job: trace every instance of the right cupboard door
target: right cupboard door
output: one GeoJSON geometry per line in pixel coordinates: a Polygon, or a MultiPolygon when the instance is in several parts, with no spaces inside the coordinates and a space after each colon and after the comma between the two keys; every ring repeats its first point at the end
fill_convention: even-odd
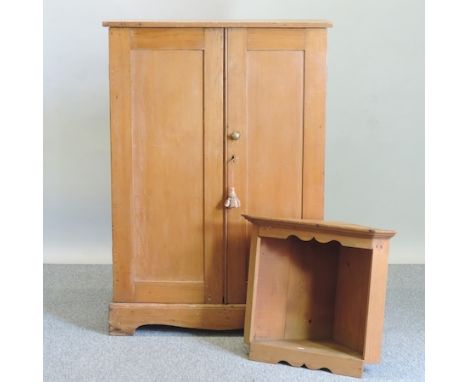
{"type": "Polygon", "coordinates": [[[264,217],[318,219],[323,218],[324,131],[326,66],[326,29],[229,28],[227,32],[226,46],[227,52],[226,116],[227,126],[227,164],[226,179],[228,187],[234,187],[241,202],[241,208],[227,209],[227,267],[226,294],[228,303],[246,303],[247,270],[250,236],[248,223],[240,216],[245,213],[264,217]]]}

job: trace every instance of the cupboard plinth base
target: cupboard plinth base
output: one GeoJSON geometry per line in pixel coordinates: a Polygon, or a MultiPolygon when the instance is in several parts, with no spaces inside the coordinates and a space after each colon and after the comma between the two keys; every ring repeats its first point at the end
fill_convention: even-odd
{"type": "Polygon", "coordinates": [[[148,303],[111,303],[109,306],[109,335],[133,335],[137,328],[144,325],[167,325],[187,328],[215,330],[227,330],[242,329],[244,326],[245,304],[219,304],[215,305],[203,304],[170,304],[148,303]]]}

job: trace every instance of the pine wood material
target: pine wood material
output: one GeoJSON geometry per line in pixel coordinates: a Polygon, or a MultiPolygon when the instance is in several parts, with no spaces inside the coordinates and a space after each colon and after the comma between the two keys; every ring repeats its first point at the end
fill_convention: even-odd
{"type": "MultiPolygon", "coordinates": [[[[245,304],[246,298],[251,228],[242,217],[242,213],[294,218],[323,218],[323,165],[326,62],[326,29],[331,23],[318,21],[278,21],[205,21],[105,22],[109,28],[111,136],[112,152],[113,278],[113,303],[152,304],[148,309],[160,309],[161,304],[183,304],[188,312],[196,305],[216,306],[245,304]],[[223,204],[229,186],[235,187],[242,208],[224,209],[223,204]],[[240,140],[229,139],[233,131],[240,132],[240,140]]],[[[209,308],[203,316],[207,321],[206,327],[216,327],[217,313],[209,308]]],[[[277,229],[269,235],[282,235],[277,229]]],[[[127,308],[121,314],[131,314],[127,308]]]]}
{"type": "Polygon", "coordinates": [[[113,253],[113,301],[132,301],[134,289],[132,281],[132,276],[135,263],[133,259],[133,228],[131,222],[132,209],[129,198],[132,192],[132,132],[129,127],[131,123],[131,106],[130,78],[128,74],[130,70],[130,35],[128,29],[109,29],[109,72],[110,94],[111,144],[112,153],[111,157],[112,227],[113,253]]]}
{"type": "Polygon", "coordinates": [[[215,28],[245,28],[249,27],[264,28],[328,28],[332,26],[331,22],[324,20],[177,20],[135,21],[127,20],[129,21],[104,21],[102,26],[111,27],[134,28],[151,28],[172,27],[176,28],[183,27],[206,28],[204,27],[215,28]]]}
{"type": "Polygon", "coordinates": [[[371,266],[369,285],[369,300],[373,303],[369,303],[367,309],[367,327],[365,339],[364,356],[365,361],[369,363],[379,363],[380,359],[384,318],[386,290],[383,286],[387,284],[389,247],[389,240],[378,240],[375,243],[371,266]]]}
{"type": "Polygon", "coordinates": [[[251,344],[249,358],[252,360],[269,363],[276,363],[284,361],[292,366],[297,367],[305,366],[310,369],[320,369],[325,368],[336,374],[340,374],[355,377],[361,377],[363,373],[364,362],[358,353],[350,349],[330,341],[287,340],[274,340],[270,341],[259,341],[251,344]]]}
{"type": "Polygon", "coordinates": [[[351,237],[364,239],[368,238],[373,239],[377,238],[388,239],[394,236],[396,232],[393,230],[372,228],[360,225],[336,221],[328,221],[316,219],[299,219],[277,218],[264,217],[260,216],[244,215],[245,219],[259,227],[269,229],[291,229],[295,231],[295,233],[307,232],[311,235],[318,233],[335,234],[340,236],[340,239],[351,237]]]}
{"type": "Polygon", "coordinates": [[[227,140],[227,157],[236,157],[236,163],[228,166],[228,179],[232,181],[242,202],[241,208],[227,211],[227,302],[232,303],[243,303],[246,298],[249,228],[241,214],[252,214],[293,218],[323,218],[323,185],[324,127],[326,64],[325,50],[326,46],[326,29],[231,28],[227,30],[227,123],[228,135],[234,131],[240,132],[242,138],[237,141],[227,140]]]}
{"type": "Polygon", "coordinates": [[[305,33],[305,58],[304,62],[305,73],[304,102],[303,171],[303,179],[302,190],[303,194],[302,219],[323,219],[324,193],[324,174],[325,140],[326,61],[327,36],[325,29],[307,29],[305,33]]]}
{"type": "Polygon", "coordinates": [[[226,140],[226,158],[238,158],[235,163],[229,162],[226,168],[227,183],[233,183],[241,200],[243,208],[230,209],[226,210],[226,260],[227,264],[226,275],[226,300],[230,303],[245,303],[245,293],[247,281],[247,267],[249,243],[249,234],[241,216],[246,204],[247,182],[244,176],[239,175],[247,173],[247,149],[245,131],[242,127],[247,124],[246,116],[243,111],[246,103],[246,94],[245,90],[246,78],[246,51],[245,47],[247,35],[246,29],[237,28],[226,30],[226,80],[226,133],[227,137],[232,131],[240,131],[241,139],[237,141],[226,140]]]}
{"type": "Polygon", "coordinates": [[[244,337],[246,343],[251,345],[250,359],[273,363],[285,361],[295,366],[305,365],[310,368],[328,368],[334,373],[361,377],[364,363],[379,363],[383,328],[389,241],[396,232],[349,224],[317,220],[277,219],[243,215],[253,225],[250,252],[249,276],[244,337]]]}
{"type": "Polygon", "coordinates": [[[218,205],[223,196],[223,137],[219,132],[223,126],[223,31],[219,29],[142,30],[110,29],[111,104],[113,147],[114,272],[114,302],[126,302],[223,303],[223,209],[218,205]],[[174,240],[177,232],[183,232],[184,240],[174,240]]]}
{"type": "Polygon", "coordinates": [[[190,49],[197,50],[203,50],[205,46],[205,28],[136,28],[130,30],[132,44],[131,49],[148,49],[152,50],[169,49],[177,50],[176,49],[186,50],[190,49]]]}
{"type": "Polygon", "coordinates": [[[206,28],[205,33],[206,45],[216,48],[205,50],[205,62],[204,73],[206,98],[204,104],[204,118],[205,126],[204,133],[205,137],[204,148],[204,171],[205,181],[204,206],[204,240],[205,304],[220,304],[224,302],[225,259],[224,214],[222,203],[224,196],[224,137],[222,133],[224,125],[224,73],[223,69],[224,63],[224,31],[220,29],[206,28]]]}
{"type": "Polygon", "coordinates": [[[109,307],[109,333],[112,335],[133,335],[135,331],[139,326],[151,324],[168,325],[172,325],[189,328],[216,330],[230,330],[242,328],[245,314],[245,305],[241,304],[236,305],[220,304],[178,304],[140,303],[111,303],[109,307]]]}

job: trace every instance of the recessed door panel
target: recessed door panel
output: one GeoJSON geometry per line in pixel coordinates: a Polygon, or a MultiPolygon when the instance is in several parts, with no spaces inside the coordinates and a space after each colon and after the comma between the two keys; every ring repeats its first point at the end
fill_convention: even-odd
{"type": "Polygon", "coordinates": [[[133,145],[132,149],[134,210],[138,211],[136,233],[136,254],[135,281],[204,281],[203,226],[203,51],[165,50],[133,50],[131,54],[132,114],[133,145]],[[187,197],[187,185],[190,185],[190,197],[187,197]],[[176,233],[185,239],[176,240],[176,233]]]}
{"type": "Polygon", "coordinates": [[[247,160],[245,207],[249,213],[261,216],[290,217],[301,217],[302,201],[302,161],[303,131],[303,78],[304,56],[303,51],[247,51],[247,84],[246,109],[247,118],[245,138],[247,148],[246,157],[238,160],[247,160]]]}

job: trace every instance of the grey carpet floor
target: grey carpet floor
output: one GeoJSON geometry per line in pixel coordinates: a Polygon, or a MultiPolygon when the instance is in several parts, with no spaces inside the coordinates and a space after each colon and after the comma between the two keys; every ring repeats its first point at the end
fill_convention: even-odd
{"type": "MultiPolygon", "coordinates": [[[[44,381],[110,381],[114,382],[125,381],[169,381],[230,381],[237,382],[250,381],[358,381],[353,378],[337,376],[325,371],[317,371],[280,364],[276,365],[248,361],[241,331],[225,332],[200,331],[158,326],[150,326],[139,329],[134,337],[108,336],[107,331],[107,306],[111,299],[111,267],[106,265],[44,265],[44,381]]],[[[376,381],[424,381],[424,266],[418,265],[390,265],[382,361],[379,365],[366,365],[363,380],[376,381]]]]}

